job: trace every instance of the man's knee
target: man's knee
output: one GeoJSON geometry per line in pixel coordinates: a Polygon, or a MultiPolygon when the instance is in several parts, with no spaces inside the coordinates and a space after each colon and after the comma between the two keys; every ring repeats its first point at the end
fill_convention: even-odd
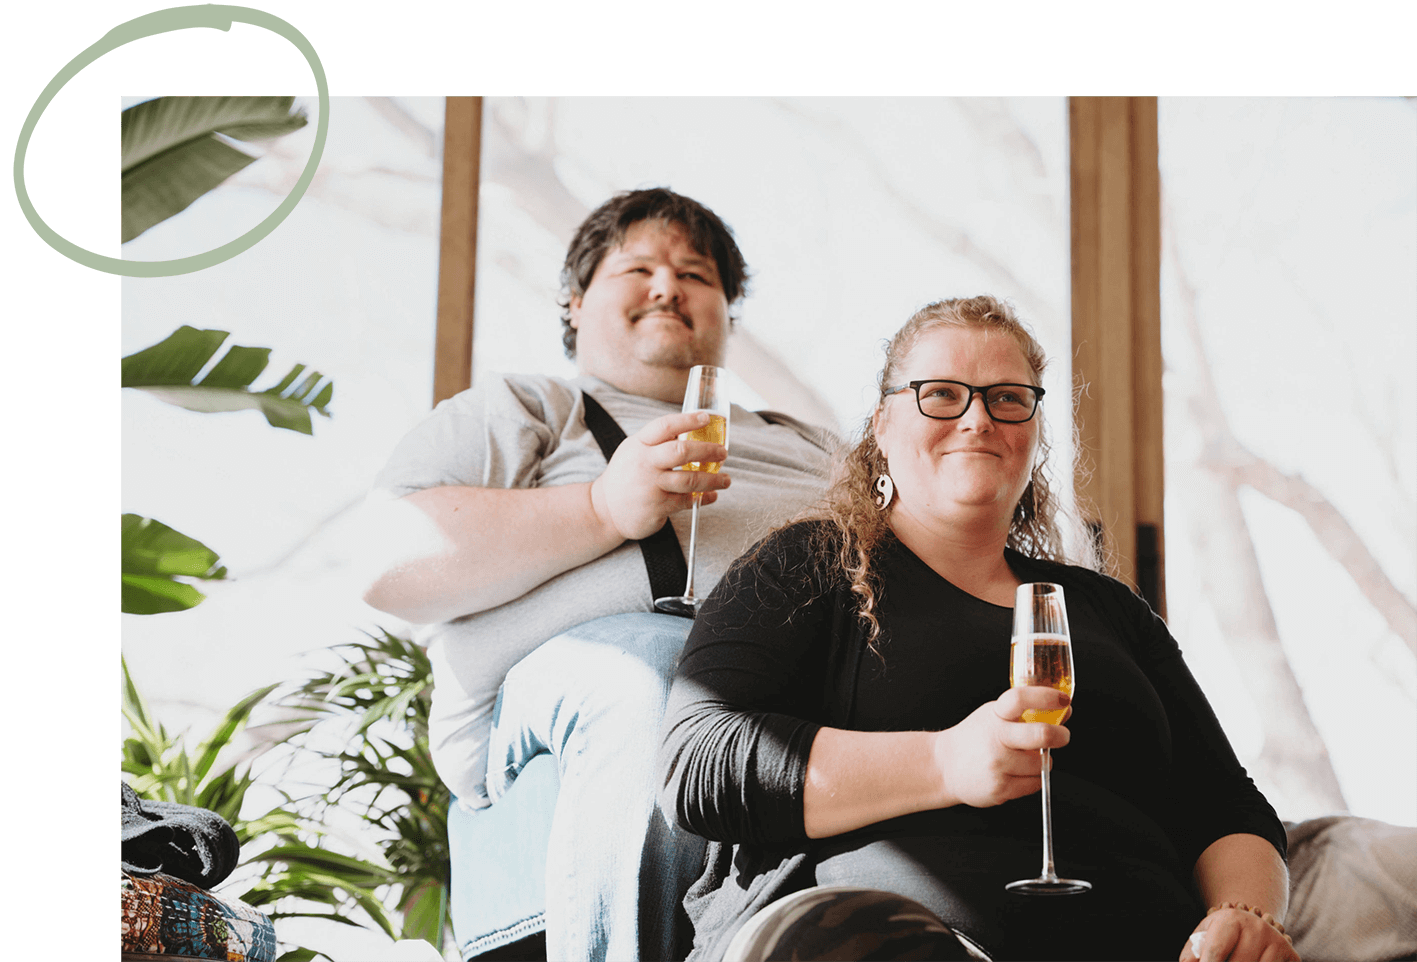
{"type": "Polygon", "coordinates": [[[691,623],[685,619],[655,613],[632,613],[597,619],[553,637],[523,659],[507,675],[498,698],[493,724],[507,736],[507,725],[540,733],[548,748],[558,752],[568,739],[591,723],[610,723],[617,719],[629,737],[642,725],[651,734],[656,731],[679,655],[691,623]]]}
{"type": "Polygon", "coordinates": [[[604,617],[579,625],[551,638],[524,660],[535,659],[544,652],[546,657],[557,658],[569,655],[574,658],[596,659],[621,654],[671,674],[693,623],[685,618],[650,612],[634,612],[604,617]]]}
{"type": "Polygon", "coordinates": [[[593,696],[604,691],[608,682],[617,687],[668,686],[691,623],[684,619],[655,613],[632,613],[605,617],[575,627],[549,639],[512,667],[502,685],[505,691],[548,693],[558,697],[593,696]]]}

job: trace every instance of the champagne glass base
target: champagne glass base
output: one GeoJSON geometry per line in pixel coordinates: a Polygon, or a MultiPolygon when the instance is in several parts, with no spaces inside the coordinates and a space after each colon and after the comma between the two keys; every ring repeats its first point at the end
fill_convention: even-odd
{"type": "Polygon", "coordinates": [[[698,609],[703,604],[703,599],[694,597],[681,596],[660,597],[654,600],[655,609],[660,612],[690,618],[694,618],[698,609]]]}
{"type": "Polygon", "coordinates": [[[1043,896],[1080,894],[1091,890],[1092,884],[1084,880],[1057,878],[1040,878],[1021,880],[1009,883],[1005,886],[1006,890],[1022,895],[1043,896]]]}

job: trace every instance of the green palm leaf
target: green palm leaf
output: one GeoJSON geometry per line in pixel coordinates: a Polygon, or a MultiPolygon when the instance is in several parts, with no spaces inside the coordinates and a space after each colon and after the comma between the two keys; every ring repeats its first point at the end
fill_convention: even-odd
{"type": "MultiPolygon", "coordinates": [[[[248,764],[235,763],[218,771],[217,755],[230,745],[257,706],[266,702],[275,686],[267,686],[249,694],[231,708],[191,754],[186,735],[169,736],[135,685],[124,659],[120,659],[123,673],[123,712],[133,729],[124,741],[122,767],[135,791],[142,797],[194,805],[217,813],[231,824],[242,846],[241,866],[261,872],[247,892],[229,892],[252,905],[268,906],[285,899],[325,906],[323,910],[270,911],[272,919],[307,916],[358,926],[362,923],[348,916],[355,905],[363,909],[374,926],[394,938],[397,932],[381,891],[401,881],[391,865],[382,859],[369,861],[319,847],[327,833],[326,827],[289,807],[275,807],[250,820],[240,818],[247,790],[256,782],[248,764]]],[[[328,958],[324,954],[295,946],[281,958],[328,958]]]]}
{"type": "Polygon", "coordinates": [[[306,126],[304,111],[291,112],[294,97],[163,97],[138,104],[122,112],[122,242],[126,242],[180,211],[256,159],[224,141],[220,135],[238,141],[270,140],[306,126]]]}
{"type": "Polygon", "coordinates": [[[226,568],[218,566],[218,555],[205,545],[157,521],[134,514],[123,514],[121,540],[122,612],[147,615],[192,608],[206,597],[188,583],[177,580],[179,576],[211,580],[225,578],[226,568]]]}
{"type": "Polygon", "coordinates": [[[423,939],[438,947],[442,944],[447,905],[447,887],[434,880],[425,879],[405,890],[398,909],[403,913],[403,925],[400,937],[404,939],[423,939]]]}
{"type": "Polygon", "coordinates": [[[185,324],[162,342],[122,358],[122,387],[142,390],[179,407],[200,412],[220,412],[250,409],[260,410],[271,425],[312,435],[310,409],[329,417],[327,406],[333,397],[333,384],[317,371],[306,372],[304,364],[296,364],[279,384],[258,393],[249,387],[268,365],[269,349],[234,345],[202,376],[203,371],[228,338],[228,332],[196,329],[185,324]]]}

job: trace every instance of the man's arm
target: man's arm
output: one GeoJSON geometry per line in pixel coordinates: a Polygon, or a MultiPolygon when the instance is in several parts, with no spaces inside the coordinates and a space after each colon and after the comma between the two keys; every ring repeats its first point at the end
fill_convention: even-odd
{"type": "Polygon", "coordinates": [[[603,474],[592,483],[528,489],[501,489],[460,486],[435,487],[366,507],[365,602],[414,623],[432,623],[486,610],[515,599],[560,574],[608,553],[626,540],[646,537],[659,529],[670,514],[690,507],[693,491],[705,492],[703,502],[708,505],[729,482],[728,475],[673,470],[690,461],[721,461],[727,453],[721,445],[678,439],[678,435],[705,424],[708,415],[698,412],[656,418],[619,446],[603,474]]]}

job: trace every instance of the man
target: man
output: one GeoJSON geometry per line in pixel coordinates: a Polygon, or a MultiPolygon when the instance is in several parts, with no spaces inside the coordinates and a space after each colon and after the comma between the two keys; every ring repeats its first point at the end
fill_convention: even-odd
{"type": "MultiPolygon", "coordinates": [[[[691,366],[722,363],[735,305],[745,293],[747,269],[729,230],[710,209],[665,189],[621,193],[588,216],[571,243],[562,273],[563,341],[580,374],[570,382],[543,376],[492,376],[444,403],[401,442],[375,484],[369,511],[378,569],[364,597],[370,604],[422,626],[416,638],[428,647],[436,676],[430,738],[436,766],[466,811],[486,808],[505,793],[524,764],[541,751],[557,755],[561,787],[547,855],[547,950],[549,958],[668,958],[674,951],[673,915],[685,887],[698,873],[702,841],[670,829],[654,807],[652,774],[658,722],[672,667],[691,622],[656,613],[640,543],[670,520],[682,545],[693,492],[703,492],[696,564],[699,585],[714,585],[730,562],[774,526],[817,499],[824,484],[831,439],[780,416],[770,421],[735,406],[731,416],[731,449],[679,437],[701,424],[701,415],[678,413],[691,366]],[[584,394],[592,396],[629,435],[607,462],[586,422],[584,394]],[[725,462],[719,474],[674,470],[694,460],[725,462]]],[[[498,947],[516,934],[509,930],[457,935],[475,954],[498,947]]]]}

